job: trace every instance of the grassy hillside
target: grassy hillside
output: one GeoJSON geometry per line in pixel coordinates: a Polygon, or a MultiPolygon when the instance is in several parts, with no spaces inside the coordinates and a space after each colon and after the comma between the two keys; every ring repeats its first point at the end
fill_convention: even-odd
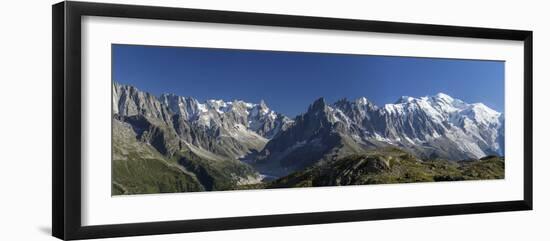
{"type": "Polygon", "coordinates": [[[112,165],[113,178],[112,183],[112,195],[129,194],[165,193],[178,192],[185,192],[204,191],[204,188],[192,174],[187,173],[178,167],[163,160],[157,159],[142,159],[137,158],[130,160],[113,160],[112,165]]]}
{"type": "Polygon", "coordinates": [[[266,184],[266,188],[308,187],[319,186],[331,186],[377,184],[423,182],[494,179],[504,179],[504,159],[496,156],[484,158],[480,160],[461,161],[457,162],[442,160],[434,160],[422,161],[407,153],[396,148],[385,148],[379,150],[360,155],[351,155],[337,160],[300,171],[266,184]]]}

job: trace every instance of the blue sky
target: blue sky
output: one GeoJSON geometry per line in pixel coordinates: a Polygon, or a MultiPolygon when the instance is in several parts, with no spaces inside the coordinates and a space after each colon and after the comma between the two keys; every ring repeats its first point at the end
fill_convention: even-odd
{"type": "Polygon", "coordinates": [[[158,95],[162,93],[172,93],[183,96],[191,96],[201,101],[209,99],[222,99],[228,101],[237,99],[257,103],[263,99],[269,107],[291,117],[304,112],[315,99],[323,97],[330,103],[342,98],[355,99],[363,96],[378,105],[395,102],[402,95],[417,97],[436,94],[442,92],[470,103],[481,102],[500,112],[504,112],[504,61],[461,60],[449,59],[402,57],[266,51],[195,48],[122,45],[112,45],[113,80],[120,83],[133,85],[142,90],[158,95]]]}

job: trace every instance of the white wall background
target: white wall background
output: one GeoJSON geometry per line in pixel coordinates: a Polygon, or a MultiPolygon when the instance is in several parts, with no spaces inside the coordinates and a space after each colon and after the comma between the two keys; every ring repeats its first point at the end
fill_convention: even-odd
{"type": "MultiPolygon", "coordinates": [[[[350,18],[502,28],[534,30],[534,96],[535,102],[534,131],[534,211],[380,221],[244,230],[122,238],[114,240],[260,240],[336,240],[344,238],[360,239],[417,240],[549,240],[548,227],[550,212],[550,177],[547,173],[550,167],[546,142],[550,133],[549,124],[546,120],[550,119],[547,96],[550,91],[550,72],[547,66],[550,55],[550,23],[547,13],[550,8],[545,1],[477,1],[463,0],[457,1],[421,0],[350,1],[346,0],[331,1],[309,0],[148,0],[113,0],[109,2],[175,6],[197,8],[350,18]]],[[[51,225],[51,6],[56,1],[32,0],[3,2],[0,15],[0,164],[0,240],[54,240],[50,235],[51,225]]]]}

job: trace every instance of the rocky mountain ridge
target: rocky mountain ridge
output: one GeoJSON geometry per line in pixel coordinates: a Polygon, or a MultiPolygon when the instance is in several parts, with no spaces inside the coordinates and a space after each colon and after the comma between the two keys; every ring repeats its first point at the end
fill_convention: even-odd
{"type": "Polygon", "coordinates": [[[112,92],[113,116],[113,165],[121,174],[113,183],[113,189],[120,193],[150,192],[130,188],[136,185],[131,179],[147,180],[145,185],[156,190],[183,191],[226,190],[239,185],[259,183],[267,177],[274,179],[317,166],[332,166],[334,161],[387,148],[398,148],[413,156],[419,162],[426,160],[449,160],[456,161],[504,155],[504,115],[480,103],[470,104],[442,93],[418,98],[403,96],[394,103],[378,106],[364,97],[353,100],[341,99],[329,105],[322,97],[313,102],[304,113],[291,119],[269,108],[264,101],[256,104],[238,100],[231,101],[217,100],[198,101],[192,97],[184,97],[171,94],[163,94],[158,97],[129,85],[115,83],[112,92]],[[136,170],[144,171],[148,169],[157,170],[155,178],[143,179],[135,176],[136,170]],[[139,160],[139,166],[132,164],[131,159],[139,160]]]}

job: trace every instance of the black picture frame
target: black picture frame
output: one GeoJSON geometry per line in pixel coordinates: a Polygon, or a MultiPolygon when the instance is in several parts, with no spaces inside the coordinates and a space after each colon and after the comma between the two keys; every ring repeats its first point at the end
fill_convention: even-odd
{"type": "Polygon", "coordinates": [[[298,16],[160,7],[80,2],[68,2],[52,5],[53,42],[52,47],[53,110],[52,167],[53,180],[52,211],[52,235],[61,239],[80,239],[206,231],[330,223],[465,214],[527,210],[532,210],[533,199],[532,178],[532,152],[533,90],[532,73],[533,35],[532,31],[436,25],[298,16]],[[91,226],[82,226],[81,221],[81,114],[81,20],[82,16],[95,16],[218,23],[322,29],[439,36],[443,36],[524,41],[524,190],[523,199],[498,202],[473,203],[411,207],[307,213],[173,221],[153,222],[122,224],[91,226]]]}

